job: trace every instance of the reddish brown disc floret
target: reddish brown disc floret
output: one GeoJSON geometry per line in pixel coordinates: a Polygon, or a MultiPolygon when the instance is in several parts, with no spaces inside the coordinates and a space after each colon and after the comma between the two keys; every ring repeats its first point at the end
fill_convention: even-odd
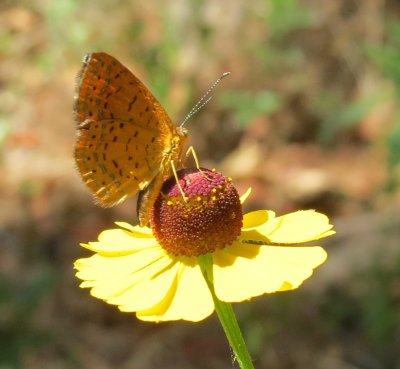
{"type": "Polygon", "coordinates": [[[197,256],[215,251],[217,249],[221,249],[230,244],[240,235],[243,217],[242,208],[238,194],[230,179],[217,172],[206,169],[183,169],[178,172],[179,183],[185,195],[184,199],[175,178],[171,177],[164,182],[162,189],[151,211],[151,226],[154,234],[161,246],[169,253],[173,255],[197,256]]]}

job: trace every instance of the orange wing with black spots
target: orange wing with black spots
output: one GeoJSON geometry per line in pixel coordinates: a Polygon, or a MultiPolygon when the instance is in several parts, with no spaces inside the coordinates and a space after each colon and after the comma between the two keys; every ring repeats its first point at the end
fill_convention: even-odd
{"type": "MultiPolygon", "coordinates": [[[[170,162],[179,163],[186,135],[176,128],[163,108],[143,83],[116,59],[106,53],[92,53],[85,56],[82,69],[77,78],[74,112],[77,128],[77,140],[75,148],[75,158],[78,169],[84,181],[100,204],[107,207],[118,203],[144,189],[156,178],[160,179],[170,173],[170,162]]],[[[147,205],[140,211],[148,213],[152,203],[147,205]]],[[[147,223],[148,218],[146,213],[143,223],[147,223]]],[[[157,194],[152,194],[151,199],[155,198],[157,194]]]]}

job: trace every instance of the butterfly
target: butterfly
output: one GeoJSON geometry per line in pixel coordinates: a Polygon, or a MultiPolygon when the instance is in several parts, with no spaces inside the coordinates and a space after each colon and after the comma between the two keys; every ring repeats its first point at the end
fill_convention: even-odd
{"type": "Polygon", "coordinates": [[[74,104],[74,114],[77,136],[74,153],[77,168],[83,180],[94,195],[96,202],[105,207],[113,206],[142,191],[138,205],[138,214],[140,226],[146,226],[149,222],[150,210],[160,192],[164,177],[171,175],[173,168],[182,165],[184,148],[188,138],[187,130],[181,126],[176,127],[162,106],[143,83],[130,71],[115,58],[103,52],[88,53],[84,58],[82,68],[77,77],[74,104]]]}

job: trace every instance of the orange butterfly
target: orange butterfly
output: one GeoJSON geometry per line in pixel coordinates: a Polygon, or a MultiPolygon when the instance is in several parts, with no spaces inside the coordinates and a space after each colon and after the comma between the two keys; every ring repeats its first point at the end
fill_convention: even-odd
{"type": "Polygon", "coordinates": [[[141,226],[147,225],[149,220],[149,212],[160,191],[164,177],[171,175],[173,168],[181,164],[184,145],[187,140],[187,129],[175,126],[164,109],[143,83],[115,58],[103,52],[87,54],[83,61],[83,66],[77,78],[74,112],[77,128],[77,139],[75,149],[75,158],[78,169],[84,181],[93,193],[97,202],[106,207],[110,207],[123,201],[129,196],[143,191],[138,207],[139,221],[141,226]]]}

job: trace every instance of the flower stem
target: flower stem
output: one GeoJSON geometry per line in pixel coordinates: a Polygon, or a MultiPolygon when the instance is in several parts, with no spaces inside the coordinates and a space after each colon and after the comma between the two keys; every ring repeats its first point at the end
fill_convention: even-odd
{"type": "Polygon", "coordinates": [[[254,369],[253,364],[242,335],[234,312],[231,304],[220,301],[213,293],[214,302],[216,311],[222,326],[228,339],[230,345],[235,355],[237,361],[241,369],[254,369]]]}
{"type": "Polygon", "coordinates": [[[254,369],[254,367],[249,353],[236,318],[234,311],[231,304],[219,300],[215,294],[212,278],[212,256],[208,254],[199,258],[200,263],[209,288],[213,298],[216,312],[237,361],[241,369],[254,369]]]}

